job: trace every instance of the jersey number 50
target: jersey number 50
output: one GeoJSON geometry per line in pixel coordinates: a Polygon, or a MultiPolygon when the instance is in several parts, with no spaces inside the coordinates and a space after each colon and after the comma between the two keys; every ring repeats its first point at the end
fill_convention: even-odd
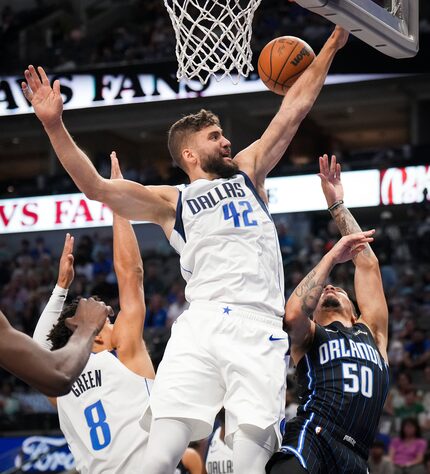
{"type": "Polygon", "coordinates": [[[90,438],[93,449],[97,451],[105,448],[111,443],[111,434],[109,426],[106,422],[106,414],[101,399],[95,403],[87,407],[84,412],[87,424],[90,429],[90,438]]]}
{"type": "Polygon", "coordinates": [[[344,384],[343,385],[344,392],[353,393],[357,393],[360,391],[362,395],[368,398],[371,398],[373,393],[373,375],[372,371],[369,367],[365,366],[360,366],[355,363],[342,363],[343,380],[344,384]]]}

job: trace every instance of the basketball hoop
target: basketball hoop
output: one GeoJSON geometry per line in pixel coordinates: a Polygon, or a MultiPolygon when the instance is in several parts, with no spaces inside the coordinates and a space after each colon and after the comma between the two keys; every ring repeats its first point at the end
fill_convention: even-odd
{"type": "Polygon", "coordinates": [[[178,63],[177,79],[197,79],[205,85],[212,75],[219,81],[228,75],[235,84],[239,82],[241,76],[247,77],[249,73],[253,68],[251,61],[252,53],[250,44],[252,32],[252,20],[261,0],[164,0],[175,31],[176,41],[176,55],[178,63]]]}

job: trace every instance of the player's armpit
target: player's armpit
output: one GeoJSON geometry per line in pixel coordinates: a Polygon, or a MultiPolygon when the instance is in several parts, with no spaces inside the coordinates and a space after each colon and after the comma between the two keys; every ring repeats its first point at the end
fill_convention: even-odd
{"type": "MultiPolygon", "coordinates": [[[[96,189],[90,198],[105,203],[116,213],[125,218],[130,220],[147,221],[155,223],[161,226],[169,238],[174,225],[176,214],[176,201],[172,202],[167,200],[160,195],[164,192],[158,190],[156,186],[149,188],[133,181],[123,180],[104,180],[103,185],[96,189]]],[[[177,189],[173,187],[172,196],[176,193],[178,197],[177,189]]]]}

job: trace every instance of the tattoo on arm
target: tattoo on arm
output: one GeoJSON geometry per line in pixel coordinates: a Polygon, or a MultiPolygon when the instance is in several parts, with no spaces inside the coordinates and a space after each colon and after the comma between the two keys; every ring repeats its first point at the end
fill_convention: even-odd
{"type": "Polygon", "coordinates": [[[324,286],[324,279],[318,279],[316,268],[310,272],[294,291],[295,295],[301,300],[301,309],[303,313],[310,317],[314,311],[318,303],[318,301],[322,293],[324,286]]]}
{"type": "MultiPolygon", "coordinates": [[[[333,210],[332,215],[340,231],[342,236],[348,235],[353,233],[362,232],[361,228],[354,217],[348,209],[343,204],[333,210]]],[[[371,255],[371,249],[368,243],[362,253],[366,256],[371,255]]]]}

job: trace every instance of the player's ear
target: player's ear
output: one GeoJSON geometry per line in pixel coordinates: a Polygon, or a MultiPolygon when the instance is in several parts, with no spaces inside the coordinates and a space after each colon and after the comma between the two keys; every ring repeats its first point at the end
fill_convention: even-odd
{"type": "Polygon", "coordinates": [[[99,345],[103,344],[104,340],[101,334],[101,332],[95,337],[94,342],[97,344],[101,344],[99,345]]]}
{"type": "Polygon", "coordinates": [[[190,167],[188,166],[190,165],[194,165],[197,161],[197,156],[193,149],[189,147],[183,149],[181,154],[183,162],[186,168],[190,167]]]}

